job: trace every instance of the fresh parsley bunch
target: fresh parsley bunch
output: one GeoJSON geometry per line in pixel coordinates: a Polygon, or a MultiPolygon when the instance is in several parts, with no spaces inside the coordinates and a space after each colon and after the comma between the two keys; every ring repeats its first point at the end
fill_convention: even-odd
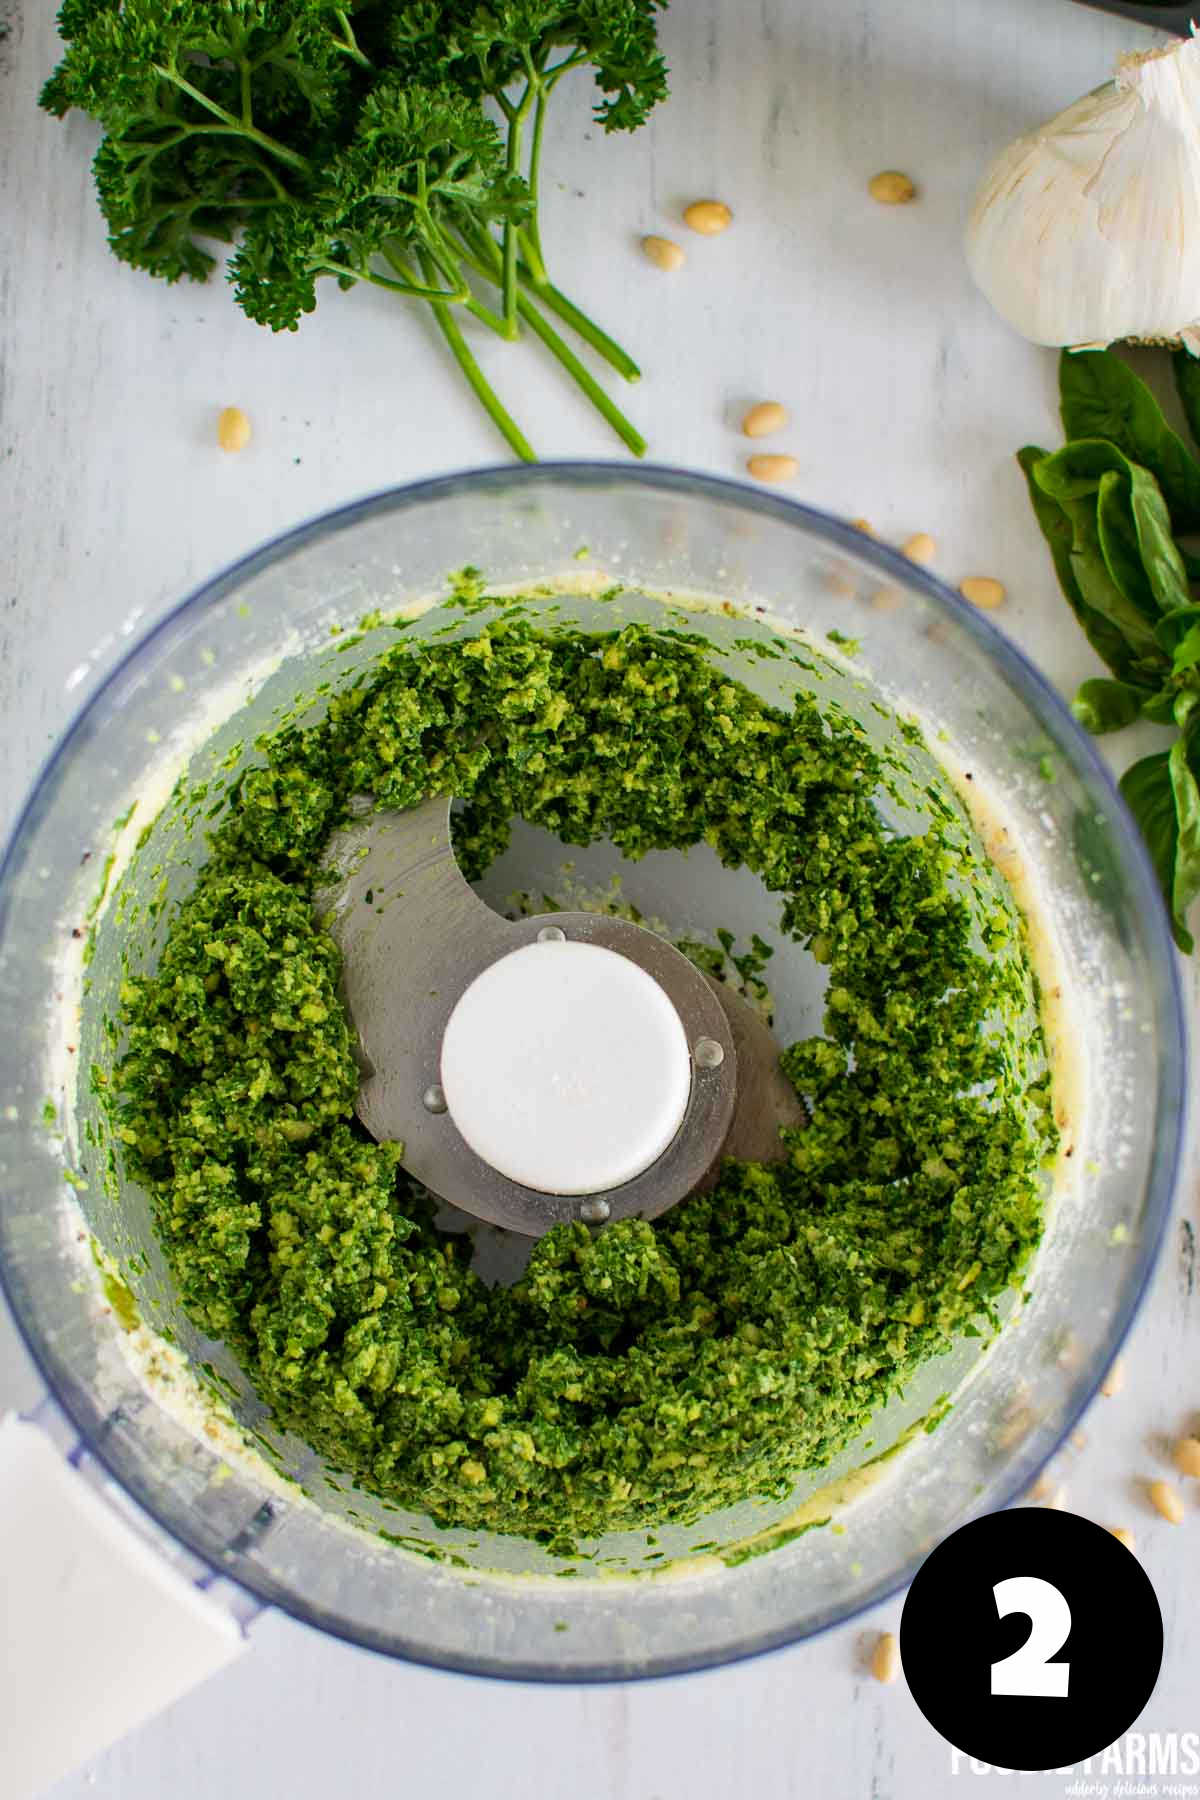
{"type": "Polygon", "coordinates": [[[361,280],[429,305],[458,365],[516,455],[531,461],[535,453],[483,374],[458,322],[463,312],[506,339],[532,330],[637,455],[646,444],[550,319],[565,324],[629,381],[640,375],[633,359],[551,281],[537,211],[545,119],[551,96],[568,71],[590,65],[601,93],[595,112],[606,131],[635,129],[667,92],[666,69],[656,43],[655,16],[666,0],[492,0],[362,0],[340,8],[321,0],[66,0],[58,16],[65,56],[42,90],[41,105],[60,117],[73,107],[91,114],[105,131],[92,170],[113,253],[163,280],[205,279],[214,267],[213,240],[239,245],[228,266],[236,300],[252,318],[275,329],[293,329],[315,305],[321,277],[349,287],[361,280]]]}
{"type": "MultiPolygon", "coordinates": [[[[1186,914],[1200,891],[1200,607],[1193,599],[1191,582],[1200,577],[1200,563],[1177,539],[1200,532],[1200,462],[1167,423],[1150,389],[1115,353],[1064,351],[1060,366],[1061,412],[1069,443],[1052,454],[1031,445],[1018,453],[1037,519],[1047,540],[1064,595],[1094,649],[1113,675],[1083,682],[1072,705],[1079,722],[1098,735],[1143,719],[1178,728],[1170,748],[1136,761],[1120,781],[1121,791],[1144,835],[1171,917],[1176,942],[1187,952],[1194,948],[1186,914]]],[[[1182,350],[1173,359],[1176,382],[1192,435],[1200,442],[1200,363],[1182,350]]]]}

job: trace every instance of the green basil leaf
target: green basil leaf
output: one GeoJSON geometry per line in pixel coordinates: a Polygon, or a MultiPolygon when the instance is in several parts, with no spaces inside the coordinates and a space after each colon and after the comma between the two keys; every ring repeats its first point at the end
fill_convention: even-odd
{"type": "Polygon", "coordinates": [[[1200,664],[1200,625],[1193,624],[1189,631],[1181,638],[1173,653],[1173,672],[1179,674],[1200,664]]]}
{"type": "Polygon", "coordinates": [[[1068,438],[1109,438],[1129,459],[1147,469],[1157,480],[1177,530],[1200,529],[1200,464],[1167,423],[1150,389],[1113,351],[1063,352],[1060,361],[1060,394],[1063,425],[1068,438]]]}
{"type": "Polygon", "coordinates": [[[1146,692],[1124,682],[1095,678],[1082,683],[1071,705],[1073,716],[1091,735],[1100,735],[1123,728],[1141,716],[1143,703],[1147,697],[1146,692]]]}
{"type": "MultiPolygon", "coordinates": [[[[1049,547],[1062,592],[1090,643],[1103,662],[1121,679],[1139,674],[1139,657],[1130,647],[1121,631],[1104,612],[1092,606],[1081,590],[1073,548],[1075,534],[1072,520],[1062,505],[1040,485],[1039,473],[1050,459],[1049,453],[1031,444],[1018,452],[1017,459],[1025,475],[1035,516],[1049,547]]],[[[1156,677],[1143,675],[1147,685],[1154,685],[1156,677]]],[[[1103,569],[1103,557],[1097,545],[1096,554],[1103,569]]]]}
{"type": "Polygon", "coordinates": [[[1141,685],[1157,685],[1157,673],[1167,662],[1154,636],[1154,622],[1138,604],[1128,599],[1111,576],[1101,543],[1098,516],[1099,473],[1090,488],[1071,469],[1070,453],[1079,451],[1085,446],[1069,446],[1042,462],[1034,470],[1034,480],[1056,498],[1072,527],[1071,568],[1085,605],[1119,631],[1126,649],[1123,667],[1106,658],[1115,673],[1123,679],[1141,679],[1141,685]]]}
{"type": "Polygon", "coordinates": [[[1200,790],[1192,763],[1194,752],[1193,733],[1184,729],[1169,751],[1169,769],[1177,822],[1177,839],[1171,900],[1172,920],[1177,941],[1182,944],[1181,933],[1190,938],[1186,928],[1186,916],[1193,902],[1200,893],[1200,790]]]}
{"type": "Polygon", "coordinates": [[[1097,492],[1097,526],[1101,550],[1109,573],[1124,597],[1150,620],[1156,620],[1159,611],[1141,551],[1131,499],[1130,483],[1123,473],[1115,469],[1108,469],[1101,475],[1097,492]]]}
{"type": "Polygon", "coordinates": [[[1186,606],[1174,610],[1159,620],[1153,629],[1156,640],[1167,655],[1172,655],[1193,626],[1200,622],[1200,603],[1189,602],[1186,606]]]}
{"type": "Polygon", "coordinates": [[[1182,951],[1191,952],[1193,940],[1183,919],[1175,911],[1176,855],[1180,836],[1168,752],[1160,752],[1139,760],[1127,771],[1119,783],[1120,791],[1141,831],[1169,912],[1176,941],[1182,951]]]}
{"type": "Polygon", "coordinates": [[[1158,608],[1165,613],[1192,603],[1186,568],[1174,536],[1171,519],[1159,485],[1147,470],[1131,465],[1130,480],[1131,484],[1130,503],[1145,573],[1158,608]]]}
{"type": "Polygon", "coordinates": [[[1200,361],[1186,349],[1182,348],[1172,354],[1172,365],[1176,388],[1193,439],[1200,443],[1200,361]]]}
{"type": "Polygon", "coordinates": [[[1190,603],[1191,595],[1184,563],[1174,539],[1169,512],[1153,474],[1131,462],[1116,445],[1100,438],[1069,442],[1039,470],[1038,481],[1064,506],[1095,493],[1101,544],[1111,575],[1126,597],[1149,617],[1190,603]]]}

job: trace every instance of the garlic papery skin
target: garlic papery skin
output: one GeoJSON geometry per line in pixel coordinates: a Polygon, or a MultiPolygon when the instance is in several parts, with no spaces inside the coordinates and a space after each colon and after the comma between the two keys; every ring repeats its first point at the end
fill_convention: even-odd
{"type": "Polygon", "coordinates": [[[1049,347],[1093,348],[1124,339],[1181,341],[1200,354],[1200,39],[1194,37],[1167,48],[1122,57],[1115,79],[1010,146],[992,163],[975,197],[966,233],[967,258],[976,283],[1001,315],[1024,337],[1049,347]]]}

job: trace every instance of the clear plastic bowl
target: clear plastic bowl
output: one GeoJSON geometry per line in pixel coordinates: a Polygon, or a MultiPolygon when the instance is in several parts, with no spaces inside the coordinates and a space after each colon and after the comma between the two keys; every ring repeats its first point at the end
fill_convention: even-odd
{"type": "MultiPolygon", "coordinates": [[[[163,1549],[195,1573],[205,1567],[316,1626],[381,1651],[459,1670],[542,1680],[628,1678],[702,1667],[789,1643],[844,1619],[905,1583],[931,1545],[972,1515],[1012,1501],[1070,1429],[1117,1351],[1145,1288],[1169,1210],[1181,1139],[1186,1054],[1174,955],[1153,878],[1136,833],[1097,754],[1048,685],[998,630],[928,574],[847,526],[776,496],[673,470],[570,466],[487,471],[420,484],[345,508],[281,538],[207,584],[151,631],[98,690],[53,754],[15,831],[0,872],[0,990],[4,1011],[0,1267],[10,1302],[74,1441],[156,1520],[163,1549]],[[72,1021],[66,969],[118,817],[137,798],[134,830],[159,805],[147,773],[218,731],[191,759],[192,780],[241,755],[272,716],[323,681],[338,685],[393,636],[386,625],[331,637],[377,608],[387,615],[444,592],[448,573],[473,563],[494,586],[541,584],[548,605],[611,626],[614,605],[577,592],[588,571],[624,588],[621,616],[660,617],[658,595],[707,594],[805,626],[817,639],[835,629],[862,640],[856,661],[822,679],[866,717],[875,693],[934,722],[954,755],[1002,803],[1051,910],[1087,1064],[1075,1145],[1079,1178],[1057,1205],[1024,1310],[985,1356],[968,1340],[931,1365],[873,1429],[875,1455],[972,1375],[936,1431],[914,1440],[839,1510],[839,1531],[818,1530],[729,1566],[690,1547],[758,1532],[864,1461],[861,1445],[775,1508],[749,1506],[661,1540],[670,1572],[636,1579],[556,1579],[561,1563],[516,1541],[445,1532],[329,1483],[300,1443],[277,1441],[276,1455],[304,1492],[251,1462],[234,1460],[134,1372],[121,1320],[81,1257],[89,1230],[120,1264],[146,1320],[173,1330],[180,1350],[233,1382],[240,1418],[271,1435],[232,1364],[179,1315],[136,1188],[114,1205],[94,1178],[82,1192],[63,1181],[64,1143],[43,1115],[52,1098],[75,1166],[86,1165],[90,1096],[59,1090],[65,1036],[85,1069],[117,977],[122,928],[114,907],[100,912],[82,1021],[72,1021]]],[[[734,642],[771,629],[714,611],[687,616],[747,680],[785,693],[789,677],[734,642]]],[[[176,852],[200,855],[203,824],[176,816],[168,831],[176,852]]],[[[607,1569],[635,1559],[629,1543],[600,1544],[607,1569]]],[[[728,889],[721,899],[753,919],[754,897],[728,889]]],[[[799,1019],[814,1002],[802,987],[782,1001],[799,1019]]],[[[410,628],[414,636],[446,626],[435,611],[410,628]]],[[[664,911],[681,891],[663,864],[664,911]]],[[[167,859],[172,892],[190,877],[167,859]]],[[[526,845],[526,869],[548,852],[526,845]]]]}

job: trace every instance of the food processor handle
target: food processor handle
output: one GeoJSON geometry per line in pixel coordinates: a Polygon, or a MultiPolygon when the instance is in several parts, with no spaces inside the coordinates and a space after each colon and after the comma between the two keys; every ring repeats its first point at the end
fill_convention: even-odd
{"type": "Polygon", "coordinates": [[[4,1629],[0,1691],[0,1792],[9,1800],[31,1800],[65,1774],[232,1661],[246,1645],[242,1622],[158,1552],[145,1521],[82,1448],[65,1458],[40,1426],[11,1414],[0,1420],[0,1535],[5,1547],[0,1595],[4,1629]]]}

